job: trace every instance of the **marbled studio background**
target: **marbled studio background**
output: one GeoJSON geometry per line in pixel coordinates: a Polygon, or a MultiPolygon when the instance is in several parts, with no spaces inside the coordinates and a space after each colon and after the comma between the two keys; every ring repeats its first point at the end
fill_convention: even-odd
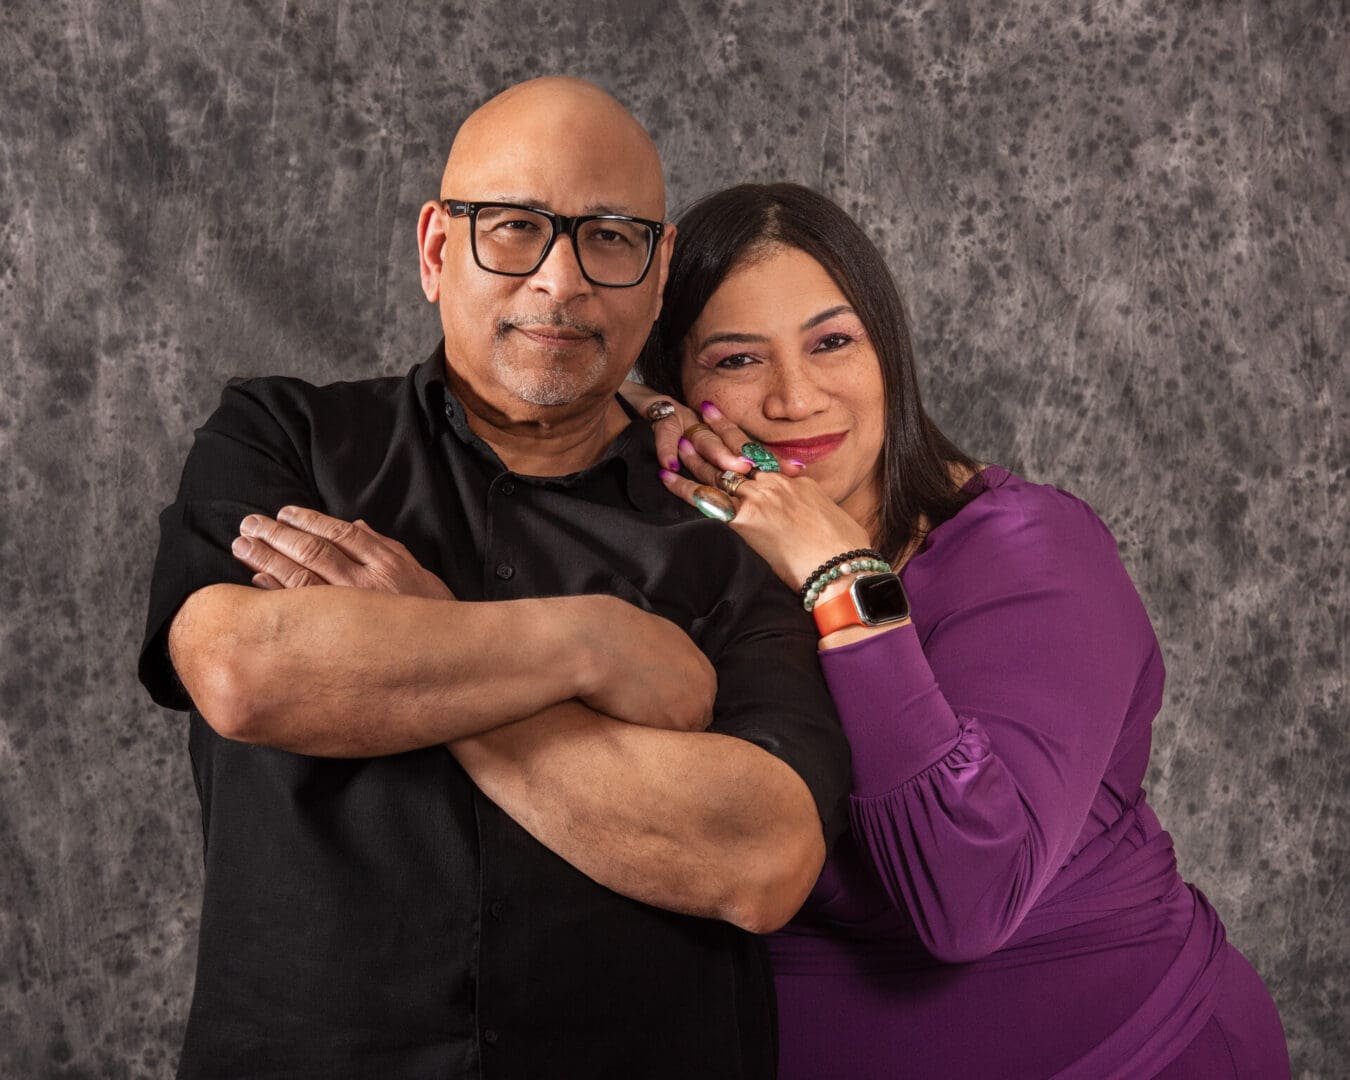
{"type": "Polygon", "coordinates": [[[569,9],[551,0],[410,2],[6,0],[0,15],[0,604],[3,647],[0,700],[0,1071],[18,1077],[168,1076],[176,1056],[191,989],[201,873],[199,825],[182,720],[151,705],[133,676],[160,507],[171,499],[191,436],[231,374],[294,373],[319,382],[403,370],[424,356],[438,329],[418,290],[413,229],[460,118],[492,92],[529,75],[568,71],[606,84],[649,125],[667,161],[673,208],[733,180],[792,178],[842,200],[881,244],[910,299],[931,410],[971,452],[1081,493],[1111,524],[1161,637],[1171,676],[1147,785],[1189,877],[1206,891],[1280,1003],[1299,1076],[1342,1077],[1350,1070],[1346,685],[1347,125],[1350,15],[1344,2],[969,2],[606,0],[569,9]]]}

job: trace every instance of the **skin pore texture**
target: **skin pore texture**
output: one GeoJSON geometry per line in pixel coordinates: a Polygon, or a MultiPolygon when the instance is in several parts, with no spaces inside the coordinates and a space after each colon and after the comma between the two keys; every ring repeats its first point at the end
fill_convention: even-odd
{"type": "MultiPolygon", "coordinates": [[[[207,722],[226,738],[328,757],[386,754],[445,743],[484,793],[550,849],[600,883],[633,899],[763,932],[781,925],[799,908],[823,865],[825,850],[819,816],[804,780],[784,762],[747,741],[707,732],[717,682],[709,662],[678,626],[608,595],[462,604],[423,571],[397,539],[302,508],[287,507],[274,518],[254,513],[242,525],[234,556],[254,571],[253,588],[213,585],[189,596],[169,629],[174,667],[207,722]]],[[[472,259],[468,218],[451,218],[434,199],[420,209],[417,234],[423,293],[440,308],[450,384],[475,431],[515,473],[545,476],[569,475],[596,462],[628,421],[614,396],[658,313],[675,230],[668,226],[645,281],[631,288],[597,287],[582,277],[571,242],[560,236],[536,272],[520,278],[485,272],[472,259]]],[[[568,215],[609,212],[661,220],[665,193],[655,149],[638,123],[603,90],[575,79],[547,78],[516,86],[484,105],[462,126],[447,163],[440,195],[449,199],[519,203],[568,215]]]]}

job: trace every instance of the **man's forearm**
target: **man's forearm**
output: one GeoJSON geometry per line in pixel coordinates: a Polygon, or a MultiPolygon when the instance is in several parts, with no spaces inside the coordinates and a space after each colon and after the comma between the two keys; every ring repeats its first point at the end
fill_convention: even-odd
{"type": "Polygon", "coordinates": [[[747,741],[714,733],[684,733],[641,727],[612,720],[574,702],[565,702],[528,719],[450,744],[451,750],[483,792],[544,845],[596,881],[623,895],[666,909],[725,920],[755,932],[767,932],[785,923],[800,907],[824,864],[825,848],[819,817],[806,783],[785,763],[747,741]]]}
{"type": "Polygon", "coordinates": [[[191,595],[175,618],[168,642],[176,671],[206,721],[226,737],[296,752],[335,757],[377,756],[439,744],[527,716],[578,693],[587,659],[583,648],[571,646],[567,625],[582,618],[588,597],[484,603],[433,600],[330,586],[271,591],[218,584],[191,595]]]}

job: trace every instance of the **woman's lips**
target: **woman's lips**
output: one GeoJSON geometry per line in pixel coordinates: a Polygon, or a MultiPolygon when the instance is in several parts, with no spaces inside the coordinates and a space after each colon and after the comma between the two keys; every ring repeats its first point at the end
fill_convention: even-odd
{"type": "Polygon", "coordinates": [[[834,452],[844,440],[847,433],[842,432],[808,438],[778,442],[763,442],[764,446],[780,460],[795,460],[807,464],[824,459],[834,452]]]}

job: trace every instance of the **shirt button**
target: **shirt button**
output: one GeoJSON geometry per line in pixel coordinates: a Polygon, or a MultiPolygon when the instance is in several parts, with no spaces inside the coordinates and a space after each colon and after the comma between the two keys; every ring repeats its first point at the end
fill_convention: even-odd
{"type": "Polygon", "coordinates": [[[490,1045],[495,1045],[498,1041],[498,1032],[494,1029],[486,1029],[483,1033],[483,1038],[486,1043],[490,1045]]]}
{"type": "Polygon", "coordinates": [[[497,919],[501,919],[504,909],[504,905],[502,901],[498,900],[490,903],[488,911],[492,918],[497,919]]]}
{"type": "Polygon", "coordinates": [[[508,564],[503,563],[498,565],[495,570],[495,574],[499,579],[508,580],[512,578],[514,574],[514,568],[508,564]]]}
{"type": "Polygon", "coordinates": [[[513,482],[507,481],[500,484],[499,491],[505,495],[509,495],[513,494],[515,490],[515,486],[513,482]]]}

